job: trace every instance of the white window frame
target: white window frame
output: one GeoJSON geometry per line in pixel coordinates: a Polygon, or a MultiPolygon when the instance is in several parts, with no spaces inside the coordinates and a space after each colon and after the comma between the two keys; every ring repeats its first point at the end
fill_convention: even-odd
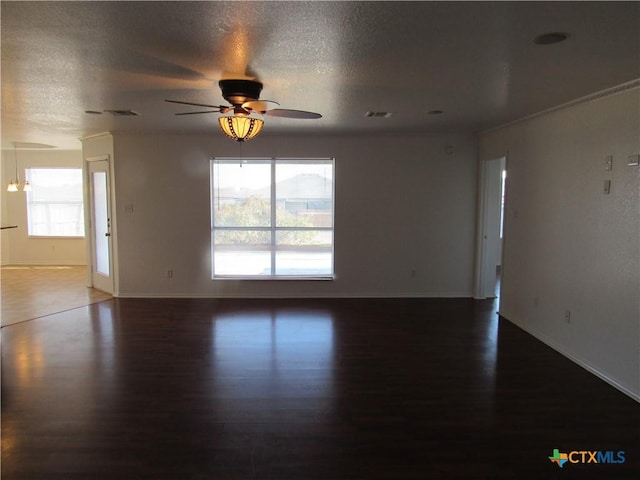
{"type": "Polygon", "coordinates": [[[30,167],[25,169],[25,177],[30,183],[33,190],[26,192],[27,228],[28,238],[44,238],[51,239],[55,238],[66,239],[80,239],[85,238],[84,211],[84,198],[82,194],[78,202],[64,201],[60,202],[52,201],[34,201],[33,196],[38,187],[37,182],[34,183],[31,172],[34,170],[71,170],[79,172],[82,181],[83,175],[82,168],[74,167],[46,167],[30,167]],[[81,209],[80,214],[80,224],[84,232],[80,235],[43,234],[31,233],[32,225],[31,207],[39,204],[50,205],[56,204],[63,205],[79,205],[81,209]]]}
{"type": "Polygon", "coordinates": [[[211,233],[211,276],[213,280],[335,280],[335,158],[312,158],[254,157],[250,158],[228,157],[212,157],[210,161],[210,193],[211,233]],[[215,171],[216,162],[231,163],[269,163],[271,167],[270,198],[271,213],[270,218],[270,226],[260,227],[223,227],[215,225],[214,199],[215,171]],[[314,163],[330,163],[332,171],[331,227],[277,227],[276,222],[276,164],[314,163]],[[270,233],[271,275],[215,274],[215,231],[261,231],[270,233]],[[278,247],[276,243],[277,233],[284,231],[326,231],[331,233],[331,272],[319,274],[276,274],[276,254],[278,247]]]}

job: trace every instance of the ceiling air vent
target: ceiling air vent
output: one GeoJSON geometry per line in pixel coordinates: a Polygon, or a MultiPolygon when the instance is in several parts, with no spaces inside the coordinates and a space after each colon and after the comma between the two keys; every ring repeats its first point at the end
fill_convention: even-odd
{"type": "Polygon", "coordinates": [[[140,116],[140,114],[134,111],[130,110],[104,110],[104,112],[109,113],[110,113],[115,116],[140,116]]]}
{"type": "Polygon", "coordinates": [[[382,112],[374,111],[370,111],[365,113],[365,117],[385,118],[389,118],[392,114],[391,112],[382,112]]]}

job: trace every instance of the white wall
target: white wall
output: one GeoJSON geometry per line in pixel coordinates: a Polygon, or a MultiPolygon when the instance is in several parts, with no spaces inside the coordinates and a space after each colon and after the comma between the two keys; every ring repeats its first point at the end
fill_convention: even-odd
{"type": "MultiPolygon", "coordinates": [[[[2,150],[2,165],[3,175],[1,192],[2,202],[2,225],[19,225],[16,229],[3,230],[1,238],[2,244],[2,265],[19,264],[44,265],[48,264],[61,265],[86,265],[85,239],[45,238],[28,238],[27,221],[26,193],[21,191],[11,193],[6,191],[6,184],[15,177],[14,150],[2,150]]],[[[65,167],[82,168],[82,156],[80,150],[18,150],[18,174],[21,181],[25,180],[25,169],[32,167],[65,167]]]]}
{"type": "Polygon", "coordinates": [[[506,221],[500,313],[507,318],[640,401],[640,168],[627,166],[627,156],[640,153],[640,90],[634,89],[543,115],[482,135],[480,141],[480,160],[494,158],[507,154],[506,221]],[[606,155],[614,155],[613,171],[607,172],[604,168],[606,155]],[[603,182],[611,179],[611,194],[603,195],[603,182]],[[570,322],[565,320],[565,311],[570,311],[570,322]]]}
{"type": "Polygon", "coordinates": [[[450,135],[395,137],[299,137],[277,138],[264,135],[241,146],[215,131],[205,135],[148,135],[114,134],[114,151],[119,283],[119,296],[297,297],[301,296],[472,296],[477,159],[477,139],[475,135],[450,135]],[[335,266],[337,277],[334,281],[211,281],[210,255],[209,160],[211,156],[242,156],[273,156],[336,157],[335,266]],[[165,277],[169,267],[175,272],[172,279],[165,277]],[[126,205],[133,206],[133,213],[125,211],[126,205]],[[453,146],[453,153],[447,153],[447,146],[453,146]]]}

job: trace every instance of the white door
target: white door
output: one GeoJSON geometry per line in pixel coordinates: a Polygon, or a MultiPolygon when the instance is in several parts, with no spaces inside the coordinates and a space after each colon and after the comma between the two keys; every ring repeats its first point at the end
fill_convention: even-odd
{"type": "Polygon", "coordinates": [[[113,294],[112,257],[111,221],[110,194],[110,180],[108,160],[91,161],[87,162],[90,214],[90,221],[91,278],[93,287],[108,293],[113,294]]]}
{"type": "Polygon", "coordinates": [[[477,267],[475,294],[475,298],[496,298],[497,274],[497,268],[501,263],[502,240],[501,236],[502,198],[502,173],[505,167],[506,158],[499,158],[482,162],[481,173],[480,195],[481,209],[480,213],[481,219],[478,243],[479,247],[479,260],[477,267]]]}

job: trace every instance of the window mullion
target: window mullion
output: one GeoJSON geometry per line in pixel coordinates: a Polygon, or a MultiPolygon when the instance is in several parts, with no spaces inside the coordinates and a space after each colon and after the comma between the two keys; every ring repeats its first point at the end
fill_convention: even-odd
{"type": "Polygon", "coordinates": [[[274,157],[271,161],[271,185],[270,192],[271,200],[270,204],[271,238],[271,275],[275,275],[276,271],[276,161],[274,157]]]}
{"type": "Polygon", "coordinates": [[[221,226],[217,226],[213,225],[213,230],[224,231],[250,231],[269,232],[271,231],[271,227],[239,227],[221,226]]]}

